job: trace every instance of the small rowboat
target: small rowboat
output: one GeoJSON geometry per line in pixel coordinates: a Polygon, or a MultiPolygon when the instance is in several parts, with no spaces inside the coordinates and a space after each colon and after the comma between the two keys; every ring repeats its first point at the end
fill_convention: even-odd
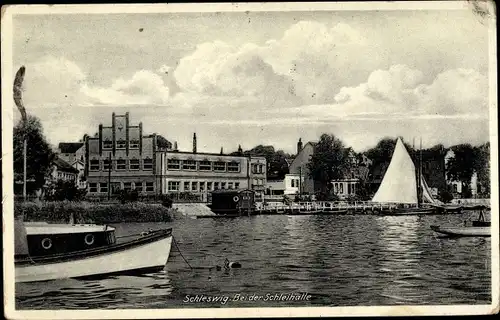
{"type": "Polygon", "coordinates": [[[491,227],[478,227],[474,226],[470,227],[444,227],[432,225],[431,228],[433,231],[450,236],[459,237],[491,237],[491,227]]]}
{"type": "Polygon", "coordinates": [[[38,225],[28,225],[20,229],[24,232],[18,232],[20,227],[16,226],[16,239],[15,282],[27,282],[44,281],[57,279],[90,277],[114,274],[122,274],[154,272],[162,270],[166,265],[170,252],[172,240],[172,229],[150,230],[131,236],[129,241],[117,243],[113,227],[96,225],[63,225],[42,224],[38,225]]]}

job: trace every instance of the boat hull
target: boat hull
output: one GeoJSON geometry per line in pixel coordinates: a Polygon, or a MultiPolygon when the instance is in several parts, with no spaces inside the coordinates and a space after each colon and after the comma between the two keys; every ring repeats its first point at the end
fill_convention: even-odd
{"type": "Polygon", "coordinates": [[[168,232],[153,235],[125,243],[113,245],[106,248],[90,250],[84,251],[67,256],[61,255],[57,257],[45,257],[38,259],[35,257],[31,260],[16,261],[15,272],[15,278],[16,282],[30,282],[69,278],[75,278],[135,272],[160,270],[164,268],[168,260],[171,248],[172,240],[171,230],[168,232]]]}
{"type": "Polygon", "coordinates": [[[491,227],[449,227],[431,226],[432,230],[438,233],[450,236],[461,237],[491,237],[491,227]]]}

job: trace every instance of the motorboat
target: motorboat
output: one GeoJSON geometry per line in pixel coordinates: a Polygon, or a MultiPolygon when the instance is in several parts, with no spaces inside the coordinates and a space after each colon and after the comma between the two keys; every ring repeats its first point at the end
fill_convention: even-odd
{"type": "Polygon", "coordinates": [[[32,223],[25,223],[15,219],[15,282],[27,282],[44,281],[57,279],[90,277],[114,274],[122,274],[156,272],[164,268],[168,260],[172,242],[172,229],[147,230],[137,234],[126,236],[126,241],[117,241],[114,227],[106,225],[95,225],[32,223]]]}
{"type": "Polygon", "coordinates": [[[478,220],[472,221],[472,225],[468,226],[466,221],[464,221],[464,225],[455,227],[447,226],[441,227],[443,226],[431,225],[430,228],[435,232],[449,236],[456,237],[491,237],[491,222],[485,220],[483,211],[481,209],[478,220]]]}

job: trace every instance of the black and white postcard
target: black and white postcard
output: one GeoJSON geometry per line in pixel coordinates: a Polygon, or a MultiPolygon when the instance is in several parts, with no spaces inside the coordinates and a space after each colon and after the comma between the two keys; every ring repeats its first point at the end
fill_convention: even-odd
{"type": "Polygon", "coordinates": [[[496,7],[492,1],[389,2],[256,3],[39,5],[2,7],[2,206],[5,316],[10,319],[95,319],[425,315],[475,315],[499,312],[499,244],[496,7]]]}

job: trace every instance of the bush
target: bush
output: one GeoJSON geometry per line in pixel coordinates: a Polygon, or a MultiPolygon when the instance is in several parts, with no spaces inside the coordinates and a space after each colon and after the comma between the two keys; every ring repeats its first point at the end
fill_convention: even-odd
{"type": "Polygon", "coordinates": [[[45,199],[51,201],[62,201],[66,200],[73,201],[77,201],[82,200],[85,196],[86,190],[79,190],[73,181],[65,181],[60,179],[55,182],[50,183],[45,192],[45,199]]]}
{"type": "Polygon", "coordinates": [[[170,209],[166,208],[160,204],[149,204],[140,202],[136,202],[123,204],[114,203],[110,204],[102,203],[60,201],[62,202],[15,202],[14,209],[15,216],[23,215],[25,221],[42,221],[54,223],[67,223],[72,213],[76,223],[96,223],[100,224],[107,223],[130,222],[163,222],[172,220],[170,209]]]}
{"type": "Polygon", "coordinates": [[[439,197],[442,202],[447,203],[451,202],[454,198],[452,193],[451,192],[447,190],[444,190],[439,192],[439,197]]]}
{"type": "Polygon", "coordinates": [[[173,199],[172,198],[169,194],[164,194],[166,195],[162,195],[161,200],[163,206],[167,208],[172,208],[173,203],[173,199]]]}
{"type": "Polygon", "coordinates": [[[136,189],[132,190],[128,190],[122,189],[118,192],[118,198],[122,204],[124,204],[128,202],[134,202],[138,201],[139,195],[139,194],[136,189]]]}

